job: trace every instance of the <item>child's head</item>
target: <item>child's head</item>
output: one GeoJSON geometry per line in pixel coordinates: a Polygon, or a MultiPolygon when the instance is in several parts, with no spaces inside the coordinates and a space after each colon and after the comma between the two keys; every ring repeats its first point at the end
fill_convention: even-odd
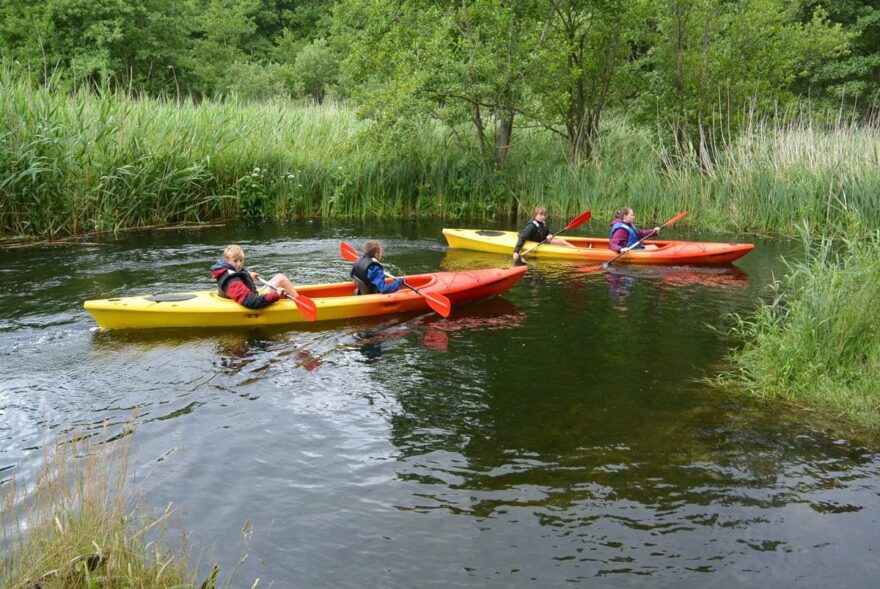
{"type": "Polygon", "coordinates": [[[223,259],[240,270],[244,264],[244,253],[242,248],[238,245],[233,244],[226,247],[223,254],[223,259]]]}
{"type": "Polygon", "coordinates": [[[533,214],[533,218],[537,219],[540,215],[541,218],[546,218],[547,214],[547,209],[543,205],[539,205],[534,208],[533,214]]]}
{"type": "Polygon", "coordinates": [[[376,240],[369,240],[365,242],[363,248],[364,254],[369,257],[377,259],[381,258],[382,251],[382,247],[380,242],[376,240]]]}

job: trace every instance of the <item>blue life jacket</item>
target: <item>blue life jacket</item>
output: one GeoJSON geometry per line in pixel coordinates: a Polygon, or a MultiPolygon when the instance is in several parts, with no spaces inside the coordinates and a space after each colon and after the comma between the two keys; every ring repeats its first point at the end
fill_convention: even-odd
{"type": "MultiPolygon", "coordinates": [[[[613,235],[619,228],[623,228],[627,231],[628,235],[627,241],[625,247],[633,248],[631,247],[639,241],[638,231],[632,225],[621,222],[617,222],[612,225],[609,240],[613,237],[613,235]]],[[[641,244],[634,249],[645,249],[641,244]]]]}

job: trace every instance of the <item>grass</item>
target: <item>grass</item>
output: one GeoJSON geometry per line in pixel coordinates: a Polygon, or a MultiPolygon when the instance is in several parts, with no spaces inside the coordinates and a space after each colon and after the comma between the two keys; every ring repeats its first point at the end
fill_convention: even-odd
{"type": "MultiPolygon", "coordinates": [[[[742,133],[701,150],[679,153],[665,141],[662,130],[637,127],[622,112],[606,117],[590,163],[577,166],[566,160],[564,142],[543,129],[517,128],[507,167],[498,171],[455,141],[446,130],[426,122],[410,135],[380,149],[369,139],[381,133],[342,104],[307,105],[288,102],[240,103],[234,100],[191,102],[132,97],[117,93],[61,93],[23,81],[8,67],[0,69],[0,229],[0,235],[32,235],[54,238],[148,226],[213,222],[233,219],[278,220],[307,217],[353,217],[370,218],[418,216],[479,221],[515,211],[526,216],[537,203],[546,204],[559,223],[590,207],[596,219],[609,219],[622,204],[634,207],[645,222],[665,220],[684,208],[692,212],[687,222],[697,229],[792,234],[802,225],[815,234],[838,230],[857,217],[867,229],[880,226],[880,132],[874,127],[841,118],[828,122],[802,112],[763,120],[743,114],[742,133]]],[[[458,135],[468,137],[470,129],[462,127],[458,135]]]]}
{"type": "Polygon", "coordinates": [[[736,324],[732,332],[745,343],[732,357],[735,370],[719,376],[719,383],[739,385],[759,397],[787,400],[821,408],[875,432],[880,431],[880,331],[876,318],[880,309],[880,231],[864,239],[806,241],[807,257],[805,261],[788,264],[788,274],[773,286],[771,298],[750,317],[735,316],[736,324]]]}
{"type": "MultiPolygon", "coordinates": [[[[154,588],[190,588],[195,586],[186,548],[175,550],[166,547],[164,527],[172,512],[171,505],[159,517],[150,517],[144,509],[138,508],[127,494],[128,449],[125,439],[111,443],[74,435],[44,450],[42,463],[35,480],[28,488],[14,479],[6,484],[0,522],[3,526],[6,554],[0,566],[0,586],[9,589],[49,589],[147,587],[154,588]]],[[[213,588],[217,569],[202,587],[213,588]]]]}

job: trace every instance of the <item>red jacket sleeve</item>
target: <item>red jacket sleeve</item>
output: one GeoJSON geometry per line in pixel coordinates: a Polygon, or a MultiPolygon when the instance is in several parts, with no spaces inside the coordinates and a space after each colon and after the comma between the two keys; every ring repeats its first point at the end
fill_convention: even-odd
{"type": "Polygon", "coordinates": [[[262,295],[252,292],[243,281],[237,279],[230,282],[226,289],[226,295],[231,299],[248,308],[256,309],[264,307],[278,300],[280,296],[276,291],[270,291],[262,295]]]}

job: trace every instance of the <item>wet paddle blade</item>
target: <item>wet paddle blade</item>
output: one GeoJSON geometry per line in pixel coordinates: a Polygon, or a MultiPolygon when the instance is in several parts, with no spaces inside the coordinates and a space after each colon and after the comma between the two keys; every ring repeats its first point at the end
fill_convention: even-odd
{"type": "Polygon", "coordinates": [[[578,227],[583,224],[587,222],[591,219],[591,211],[587,210],[574,219],[567,225],[565,227],[562,231],[567,231],[578,227]]]}
{"type": "Polygon", "coordinates": [[[408,288],[425,298],[430,308],[440,315],[445,318],[450,316],[451,311],[451,301],[445,296],[441,294],[425,292],[418,289],[405,282],[403,284],[408,288]]]}
{"type": "Polygon", "coordinates": [[[417,291],[427,300],[429,306],[436,312],[443,317],[446,318],[451,314],[451,303],[446,296],[435,293],[425,293],[421,291],[417,291]]]}
{"type": "Polygon", "coordinates": [[[343,240],[340,244],[340,251],[342,258],[348,261],[353,262],[357,262],[360,258],[360,256],[355,248],[343,240]]]}
{"type": "Polygon", "coordinates": [[[301,294],[296,295],[293,299],[296,305],[301,314],[306,317],[310,321],[315,321],[317,318],[317,310],[314,301],[310,298],[301,294]]]}

